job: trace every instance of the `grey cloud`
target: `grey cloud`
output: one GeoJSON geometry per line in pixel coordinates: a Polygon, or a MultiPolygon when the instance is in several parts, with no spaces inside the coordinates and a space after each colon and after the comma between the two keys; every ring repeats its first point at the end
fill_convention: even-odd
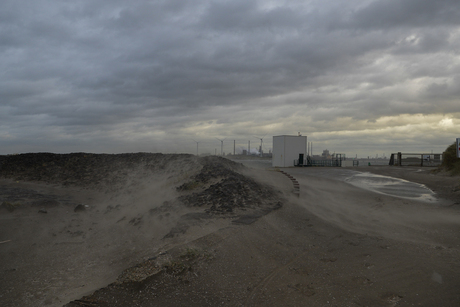
{"type": "Polygon", "coordinates": [[[217,2],[212,2],[206,9],[201,19],[200,24],[202,28],[223,32],[242,32],[247,33],[247,31],[254,33],[265,32],[278,33],[284,31],[286,28],[290,30],[294,29],[301,30],[302,24],[306,22],[304,15],[288,7],[275,7],[269,10],[261,8],[257,1],[247,1],[237,0],[239,1],[217,2]]]}
{"type": "Polygon", "coordinates": [[[391,1],[380,0],[372,2],[367,6],[355,12],[351,17],[350,24],[361,29],[378,29],[382,30],[403,27],[428,27],[442,25],[458,25],[460,22],[460,3],[455,0],[442,0],[438,1],[424,0],[401,0],[391,1]]]}
{"type": "Polygon", "coordinates": [[[442,82],[434,82],[428,85],[424,90],[424,94],[431,100],[438,101],[447,100],[451,101],[454,100],[455,109],[447,111],[456,112],[458,109],[458,97],[460,97],[460,78],[458,75],[453,78],[451,83],[447,83],[446,81],[442,82]]]}

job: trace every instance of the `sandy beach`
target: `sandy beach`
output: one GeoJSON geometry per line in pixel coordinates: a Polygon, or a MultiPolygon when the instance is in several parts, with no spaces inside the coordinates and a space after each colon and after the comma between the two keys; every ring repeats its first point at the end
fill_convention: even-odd
{"type": "MultiPolygon", "coordinates": [[[[293,176],[300,186],[299,198],[294,194],[293,181],[276,169],[239,161],[197,158],[189,155],[153,156],[118,157],[109,163],[86,163],[84,169],[97,168],[97,173],[73,171],[70,162],[37,164],[5,168],[6,162],[2,164],[0,186],[0,269],[2,273],[0,301],[1,306],[330,306],[459,306],[460,299],[460,179],[430,169],[378,166],[363,169],[343,168],[288,168],[282,170],[293,176]],[[117,165],[129,158],[129,168],[117,165]]],[[[83,157],[75,156],[80,164],[83,157]]]]}

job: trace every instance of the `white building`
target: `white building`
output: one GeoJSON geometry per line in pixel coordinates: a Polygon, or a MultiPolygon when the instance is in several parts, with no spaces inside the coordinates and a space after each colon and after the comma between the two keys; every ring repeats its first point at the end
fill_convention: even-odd
{"type": "Polygon", "coordinates": [[[298,163],[302,164],[306,164],[307,152],[307,136],[298,136],[282,135],[280,136],[273,136],[273,144],[272,167],[291,167],[298,163]]]}

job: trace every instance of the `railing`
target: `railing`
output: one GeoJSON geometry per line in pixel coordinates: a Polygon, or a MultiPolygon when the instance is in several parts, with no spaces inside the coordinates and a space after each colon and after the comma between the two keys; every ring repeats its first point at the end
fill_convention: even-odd
{"type": "Polygon", "coordinates": [[[308,157],[304,164],[299,164],[299,160],[294,160],[294,166],[298,166],[300,167],[304,166],[311,167],[309,166],[320,167],[341,167],[342,163],[342,159],[338,159],[318,160],[313,160],[308,157]]]}

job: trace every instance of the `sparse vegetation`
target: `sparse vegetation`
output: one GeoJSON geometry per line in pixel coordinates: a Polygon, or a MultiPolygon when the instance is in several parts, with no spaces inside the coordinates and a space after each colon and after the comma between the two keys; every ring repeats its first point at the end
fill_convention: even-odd
{"type": "Polygon", "coordinates": [[[443,155],[442,167],[447,171],[449,171],[451,175],[460,175],[460,158],[457,158],[456,147],[456,143],[453,143],[446,149],[443,155]]]}

